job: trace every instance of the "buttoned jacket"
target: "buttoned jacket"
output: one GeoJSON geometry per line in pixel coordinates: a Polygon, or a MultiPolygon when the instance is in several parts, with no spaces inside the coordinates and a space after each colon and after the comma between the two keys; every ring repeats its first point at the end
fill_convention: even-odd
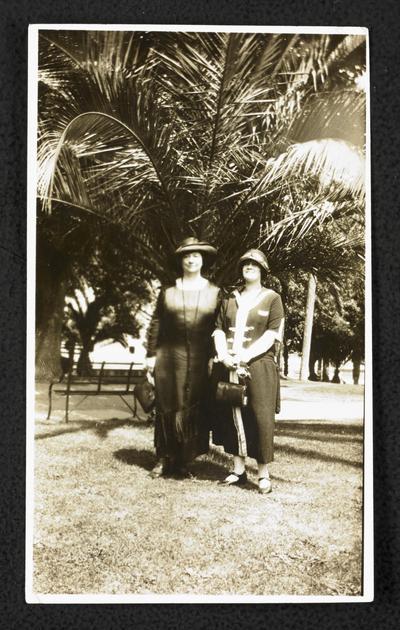
{"type": "Polygon", "coordinates": [[[261,291],[249,301],[243,299],[239,292],[235,291],[222,300],[216,323],[216,330],[222,330],[225,334],[229,353],[236,354],[243,349],[247,349],[267,331],[274,331],[276,341],[265,354],[275,356],[283,336],[284,314],[283,306],[279,294],[272,290],[262,287],[261,291]]]}

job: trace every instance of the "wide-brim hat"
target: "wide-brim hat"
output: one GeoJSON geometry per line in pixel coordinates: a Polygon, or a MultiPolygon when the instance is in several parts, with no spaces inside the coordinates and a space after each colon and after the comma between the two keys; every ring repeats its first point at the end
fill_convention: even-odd
{"type": "Polygon", "coordinates": [[[255,249],[249,249],[239,260],[239,268],[247,261],[251,261],[257,263],[265,272],[269,272],[269,267],[267,259],[265,255],[261,250],[255,249]]]}
{"type": "Polygon", "coordinates": [[[205,241],[201,241],[194,237],[188,237],[181,242],[178,246],[174,254],[179,257],[187,253],[192,252],[198,252],[209,255],[214,256],[217,254],[216,248],[215,248],[205,241]]]}

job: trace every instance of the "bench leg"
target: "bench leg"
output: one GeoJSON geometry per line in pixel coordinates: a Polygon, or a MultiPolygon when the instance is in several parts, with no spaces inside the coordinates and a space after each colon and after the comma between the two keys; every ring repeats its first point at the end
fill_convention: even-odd
{"type": "Polygon", "coordinates": [[[119,396],[121,399],[130,410],[133,414],[133,418],[135,418],[137,415],[137,409],[135,396],[134,399],[135,403],[133,409],[130,405],[121,394],[119,396]]]}
{"type": "MultiPolygon", "coordinates": [[[[67,423],[69,419],[69,399],[68,401],[69,396],[67,395],[66,395],[66,413],[64,417],[66,422],[67,423]]],[[[86,395],[84,395],[75,406],[74,409],[75,411],[81,403],[85,401],[88,396],[86,395]]]]}
{"type": "Polygon", "coordinates": [[[67,424],[69,420],[69,392],[67,392],[66,395],[66,409],[65,418],[67,424]]]}
{"type": "Polygon", "coordinates": [[[49,420],[51,415],[52,405],[52,389],[54,384],[52,381],[49,386],[48,392],[48,396],[49,402],[47,418],[45,419],[49,420]]]}

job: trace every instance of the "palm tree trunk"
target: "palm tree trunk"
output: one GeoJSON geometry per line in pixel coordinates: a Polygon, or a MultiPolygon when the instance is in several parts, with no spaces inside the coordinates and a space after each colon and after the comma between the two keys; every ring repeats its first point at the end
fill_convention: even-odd
{"type": "Polygon", "coordinates": [[[300,380],[306,381],[308,377],[308,369],[310,356],[312,335],[313,318],[316,294],[316,279],[314,275],[310,273],[308,281],[308,289],[306,309],[304,328],[301,365],[300,372],[300,380]]]}
{"type": "Polygon", "coordinates": [[[50,381],[60,377],[62,373],[60,356],[61,336],[66,288],[66,280],[68,265],[66,259],[49,245],[41,242],[37,249],[36,301],[36,379],[40,381],[50,381]]]}

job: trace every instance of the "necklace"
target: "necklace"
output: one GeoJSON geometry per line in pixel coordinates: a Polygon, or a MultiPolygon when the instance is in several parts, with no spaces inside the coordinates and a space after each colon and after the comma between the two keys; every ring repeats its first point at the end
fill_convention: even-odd
{"type": "MultiPolygon", "coordinates": [[[[190,340],[188,326],[187,315],[186,311],[185,294],[184,290],[182,290],[183,315],[184,318],[185,336],[188,349],[190,348],[190,340]]],[[[197,298],[195,311],[192,326],[196,324],[197,319],[200,296],[202,289],[197,291],[197,298]]]]}
{"type": "MultiPolygon", "coordinates": [[[[188,323],[187,319],[185,297],[185,292],[182,287],[182,292],[183,312],[185,332],[185,337],[187,353],[187,360],[186,379],[184,387],[185,397],[185,402],[187,404],[190,390],[191,372],[191,341],[189,333],[188,323]]],[[[202,289],[197,291],[197,296],[196,305],[192,327],[196,324],[197,319],[200,296],[202,289]]]]}

